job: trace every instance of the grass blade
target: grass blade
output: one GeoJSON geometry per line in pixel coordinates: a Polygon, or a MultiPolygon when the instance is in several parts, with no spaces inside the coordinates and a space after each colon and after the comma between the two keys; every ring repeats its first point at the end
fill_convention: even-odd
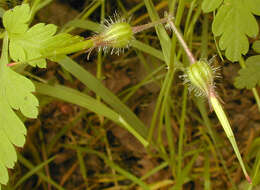
{"type": "MultiPolygon", "coordinates": [[[[135,129],[135,125],[136,121],[128,118],[133,124],[133,125],[129,124],[124,117],[124,116],[117,113],[99,101],[87,95],[70,88],[59,85],[53,86],[46,84],[39,83],[35,83],[36,89],[38,93],[58,98],[63,100],[80,106],[90,110],[100,115],[102,115],[113,121],[118,124],[124,127],[138,139],[144,146],[148,146],[148,143],[139,132],[135,129]]],[[[128,114],[126,110],[124,110],[123,114],[128,114]]],[[[128,111],[132,113],[128,107],[128,111]]],[[[137,119],[140,123],[141,121],[137,119]]],[[[108,94],[108,98],[110,97],[108,94]]]]}
{"type": "Polygon", "coordinates": [[[40,170],[46,165],[50,163],[50,162],[54,160],[55,157],[53,157],[43,162],[34,168],[32,169],[17,182],[13,188],[14,190],[18,187],[25,181],[30,177],[40,170]]]}
{"type": "MultiPolygon", "coordinates": [[[[159,38],[163,53],[165,59],[165,63],[166,62],[168,66],[170,62],[170,60],[171,42],[169,37],[162,24],[160,24],[156,26],[155,27],[157,34],[158,38],[159,38]]],[[[149,15],[152,21],[155,21],[160,19],[156,10],[154,6],[152,1],[150,0],[144,0],[145,4],[146,7],[149,15]]]]}
{"type": "MultiPolygon", "coordinates": [[[[66,190],[58,184],[56,182],[49,178],[41,172],[40,171],[36,171],[36,174],[44,181],[45,181],[53,186],[59,190],[66,190]]],[[[26,167],[31,170],[32,170],[36,167],[32,164],[20,154],[18,152],[17,155],[18,153],[18,158],[19,162],[20,162],[26,167]]]]}
{"type": "Polygon", "coordinates": [[[132,174],[120,167],[115,163],[107,158],[104,154],[94,150],[87,148],[80,147],[74,146],[65,146],[65,147],[81,151],[81,152],[85,152],[90,154],[94,154],[98,156],[99,157],[104,160],[107,165],[112,168],[119,173],[124,176],[128,179],[132,181],[133,183],[137,184],[143,188],[143,190],[150,190],[149,186],[146,184],[141,180],[132,174]]]}

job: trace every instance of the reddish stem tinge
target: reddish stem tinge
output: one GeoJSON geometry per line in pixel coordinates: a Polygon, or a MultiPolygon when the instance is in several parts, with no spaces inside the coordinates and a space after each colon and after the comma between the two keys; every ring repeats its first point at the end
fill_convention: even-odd
{"type": "Polygon", "coordinates": [[[156,26],[156,25],[165,23],[169,20],[168,16],[167,18],[163,18],[159,20],[146,24],[133,27],[132,28],[134,34],[150,28],[156,26]]]}
{"type": "Polygon", "coordinates": [[[7,64],[8,67],[11,67],[16,65],[20,63],[14,62],[7,64]]]}
{"type": "Polygon", "coordinates": [[[183,37],[176,27],[172,21],[172,20],[169,19],[168,22],[170,25],[170,26],[175,33],[179,41],[186,53],[189,59],[190,63],[190,64],[194,64],[196,61],[192,53],[188,47],[186,43],[183,38],[183,37]]]}

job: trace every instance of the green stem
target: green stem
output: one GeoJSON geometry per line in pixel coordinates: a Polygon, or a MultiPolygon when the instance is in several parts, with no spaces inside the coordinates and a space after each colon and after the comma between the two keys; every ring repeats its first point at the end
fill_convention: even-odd
{"type": "Polygon", "coordinates": [[[140,9],[144,6],[144,2],[141,2],[135,6],[128,11],[127,15],[130,16],[134,13],[140,9]]]}
{"type": "Polygon", "coordinates": [[[207,59],[208,57],[208,49],[209,37],[208,33],[209,29],[209,19],[207,14],[205,14],[203,20],[202,30],[201,43],[201,56],[202,58],[207,59]]]}
{"type": "Polygon", "coordinates": [[[174,14],[174,12],[176,4],[176,0],[168,0],[169,2],[168,1],[169,7],[169,14],[175,15],[174,14]]]}
{"type": "Polygon", "coordinates": [[[169,99],[171,90],[172,84],[174,77],[174,67],[170,67],[168,68],[172,70],[170,70],[168,71],[169,75],[169,79],[168,77],[166,81],[165,79],[165,82],[167,85],[164,92],[163,101],[162,99],[161,113],[159,115],[158,135],[158,143],[163,149],[162,133],[163,129],[162,127],[164,126],[163,122],[166,116],[166,114],[165,112],[168,105],[169,107],[169,99]]]}
{"type": "MultiPolygon", "coordinates": [[[[100,51],[98,52],[97,67],[97,71],[96,75],[97,79],[100,79],[98,80],[102,81],[102,51],[100,51]]],[[[105,19],[105,1],[103,1],[101,5],[101,15],[100,13],[101,20],[101,24],[103,24],[105,19]]],[[[100,122],[102,123],[104,119],[104,117],[100,115],[99,116],[100,122]]],[[[100,96],[96,95],[98,96],[96,97],[98,101],[102,101],[101,100],[100,96]]]]}
{"type": "Polygon", "coordinates": [[[182,171],[182,162],[183,146],[185,125],[186,111],[187,103],[187,99],[188,89],[186,85],[184,88],[183,95],[182,108],[180,124],[179,140],[178,145],[178,165],[177,172],[178,176],[180,176],[182,171]]]}
{"type": "Polygon", "coordinates": [[[156,105],[154,110],[152,119],[149,129],[148,138],[148,142],[151,142],[153,138],[153,135],[154,131],[157,121],[159,113],[163,99],[164,95],[165,95],[165,91],[167,88],[168,83],[165,81],[169,81],[171,77],[171,72],[169,72],[173,70],[169,70],[166,75],[163,85],[162,85],[160,93],[157,99],[156,105]]]}
{"type": "Polygon", "coordinates": [[[258,108],[259,112],[260,110],[260,100],[258,92],[257,91],[255,87],[254,89],[253,87],[252,92],[255,98],[258,108]]]}

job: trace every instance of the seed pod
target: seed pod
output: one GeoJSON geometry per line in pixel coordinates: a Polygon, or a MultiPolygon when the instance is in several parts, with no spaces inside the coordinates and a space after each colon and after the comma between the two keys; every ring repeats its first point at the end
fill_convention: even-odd
{"type": "Polygon", "coordinates": [[[129,23],[119,22],[120,23],[115,23],[109,26],[101,35],[102,38],[104,42],[108,44],[110,47],[115,48],[127,48],[130,42],[133,38],[133,32],[131,27],[129,23]]]}
{"type": "Polygon", "coordinates": [[[188,67],[186,71],[186,74],[187,80],[185,80],[190,82],[190,89],[195,91],[196,95],[204,95],[209,96],[210,92],[210,90],[214,88],[214,84],[215,70],[217,70],[213,68],[208,64],[204,61],[196,61],[196,62],[188,67]]]}
{"type": "Polygon", "coordinates": [[[110,18],[111,19],[105,21],[106,24],[103,32],[93,38],[94,40],[95,47],[99,47],[97,48],[102,49],[106,52],[111,49],[111,54],[116,53],[116,54],[120,54],[120,52],[124,51],[124,48],[128,48],[132,39],[134,38],[134,34],[131,26],[126,20],[121,18],[116,14],[114,15],[115,21],[114,21],[110,18]]]}
{"type": "Polygon", "coordinates": [[[129,47],[131,42],[134,38],[134,34],[155,26],[166,22],[171,18],[170,16],[147,24],[132,27],[129,23],[129,19],[127,20],[118,14],[116,13],[111,17],[110,17],[104,21],[104,31],[95,36],[90,39],[92,39],[94,43],[94,47],[89,49],[89,53],[95,48],[101,49],[105,52],[108,52],[108,50],[111,50],[111,54],[115,53],[119,54],[124,51],[124,49],[129,47]]]}

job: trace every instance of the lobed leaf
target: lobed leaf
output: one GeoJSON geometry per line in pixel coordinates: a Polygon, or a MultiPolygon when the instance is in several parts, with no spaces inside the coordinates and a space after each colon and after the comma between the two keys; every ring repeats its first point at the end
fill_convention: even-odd
{"type": "Polygon", "coordinates": [[[10,39],[10,55],[13,60],[17,62],[27,62],[27,60],[29,64],[33,66],[38,66],[42,68],[46,67],[46,62],[45,58],[40,58],[42,56],[40,52],[42,48],[44,43],[56,33],[57,28],[55,25],[51,24],[46,25],[42,23],[40,23],[35,25],[28,30],[24,33],[12,38],[11,36],[10,39]]]}
{"type": "Polygon", "coordinates": [[[260,6],[259,6],[260,4],[260,0],[244,0],[248,5],[253,14],[258,15],[260,15],[260,6]]]}
{"type": "Polygon", "coordinates": [[[82,40],[79,36],[73,36],[69,34],[63,33],[55,35],[57,30],[57,26],[52,24],[48,24],[40,23],[33,26],[29,28],[28,24],[30,17],[30,9],[28,4],[23,4],[16,7],[12,10],[7,10],[3,17],[3,22],[6,29],[8,33],[10,40],[10,44],[9,48],[10,56],[15,62],[20,62],[27,63],[33,66],[37,66],[41,68],[46,67],[46,52],[55,50],[55,48],[59,48],[64,47],[82,40]]]}
{"type": "Polygon", "coordinates": [[[38,113],[38,101],[32,93],[35,89],[33,83],[28,79],[12,70],[11,68],[7,67],[8,61],[8,38],[6,33],[4,39],[0,63],[0,123],[1,123],[0,128],[0,184],[6,184],[8,181],[8,173],[7,168],[13,168],[15,163],[17,160],[17,156],[13,145],[20,147],[24,146],[25,141],[26,129],[23,123],[15,113],[12,109],[20,110],[22,114],[28,117],[33,118],[37,117],[38,113]]]}
{"type": "Polygon", "coordinates": [[[212,12],[213,11],[217,9],[223,1],[224,0],[204,0],[202,3],[202,10],[206,13],[212,12]]]}
{"type": "Polygon", "coordinates": [[[214,0],[212,1],[208,0],[204,0],[202,6],[203,10],[206,12],[214,11],[219,5],[218,11],[212,25],[212,30],[215,36],[220,36],[219,45],[221,50],[225,50],[225,54],[228,59],[234,62],[239,60],[242,54],[244,55],[248,52],[249,44],[247,36],[252,38],[256,37],[259,31],[257,22],[253,14],[260,15],[260,8],[258,5],[260,4],[260,0],[226,0],[222,3],[223,0],[214,0]]]}
{"type": "Polygon", "coordinates": [[[257,83],[259,86],[260,82],[260,55],[256,55],[258,56],[252,56],[247,59],[245,63],[246,65],[246,67],[239,70],[239,76],[235,78],[235,82],[234,84],[236,88],[244,88],[251,89],[255,87],[256,87],[257,83]]]}
{"type": "Polygon", "coordinates": [[[7,31],[10,36],[18,34],[21,34],[27,31],[28,27],[28,23],[30,19],[31,14],[30,13],[30,8],[28,4],[23,4],[19,6],[17,6],[13,9],[6,11],[3,16],[3,24],[7,31]]]}
{"type": "MultiPolygon", "coordinates": [[[[21,4],[23,5],[17,6],[13,9],[6,11],[3,17],[3,24],[8,33],[10,40],[10,45],[9,49],[11,58],[17,62],[24,62],[28,60],[40,57],[39,49],[41,46],[42,41],[46,39],[49,35],[53,35],[56,31],[56,27],[53,25],[47,25],[46,28],[44,24],[38,24],[28,30],[29,26],[28,22],[30,18],[30,8],[28,4],[21,4]]],[[[34,61],[28,63],[34,66],[37,64],[40,67],[45,67],[46,63],[45,59],[39,59],[36,64],[34,61]]]]}

